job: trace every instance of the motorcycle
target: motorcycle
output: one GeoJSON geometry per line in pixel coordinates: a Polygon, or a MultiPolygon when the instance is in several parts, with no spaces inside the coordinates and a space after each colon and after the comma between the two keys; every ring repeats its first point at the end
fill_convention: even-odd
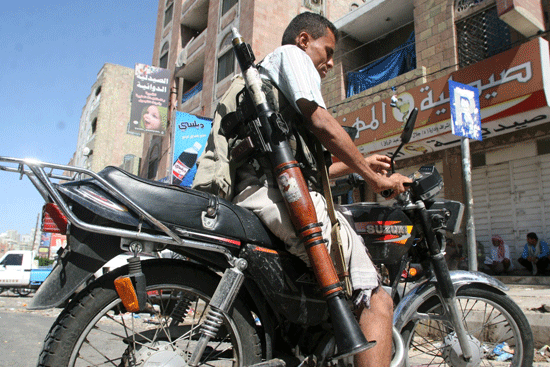
{"type": "MultiPolygon", "coordinates": [[[[48,333],[39,360],[38,366],[80,366],[97,365],[132,366],[253,366],[257,367],[346,365],[351,361],[338,353],[338,342],[327,306],[312,271],[300,260],[286,252],[281,241],[272,235],[254,214],[221,198],[191,189],[143,179],[115,167],[108,167],[97,173],[82,168],[0,156],[0,169],[18,173],[29,178],[45,200],[42,230],[67,234],[67,246],[59,252],[57,265],[33,298],[29,307],[35,309],[58,307],[70,299],[48,333]],[[128,265],[107,273],[87,285],[94,273],[115,256],[129,252],[128,265]],[[167,250],[182,256],[176,259],[161,258],[142,260],[140,254],[150,254],[167,250]]],[[[528,322],[519,307],[505,294],[506,285],[482,273],[449,270],[444,259],[445,231],[458,232],[464,205],[455,201],[434,199],[444,183],[434,166],[425,166],[414,174],[410,190],[398,196],[393,207],[370,202],[345,205],[343,211],[364,240],[375,263],[389,269],[389,290],[396,301],[394,313],[394,356],[391,366],[446,365],[462,367],[491,364],[501,357],[493,352],[506,341],[509,358],[498,365],[531,366],[533,358],[533,338],[528,322]],[[415,275],[411,270],[414,264],[422,264],[422,269],[415,275]],[[413,289],[401,291],[411,283],[413,289]],[[409,274],[404,283],[403,272],[409,274]]],[[[404,128],[399,149],[410,140],[416,115],[413,111],[404,128]]]]}

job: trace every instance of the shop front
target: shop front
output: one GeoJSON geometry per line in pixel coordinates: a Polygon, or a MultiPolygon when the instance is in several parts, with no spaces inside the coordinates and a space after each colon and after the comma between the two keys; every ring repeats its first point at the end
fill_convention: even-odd
{"type": "MultiPolygon", "coordinates": [[[[471,141],[472,163],[472,183],[474,194],[476,237],[490,251],[490,236],[497,233],[510,245],[513,257],[519,257],[527,232],[537,232],[540,238],[550,241],[550,65],[548,40],[536,38],[515,48],[449,74],[433,81],[399,92],[393,108],[389,97],[336,118],[343,126],[352,126],[357,129],[356,144],[363,154],[377,153],[391,156],[398,145],[402,126],[408,115],[414,108],[418,108],[418,117],[412,139],[395,158],[401,173],[408,174],[424,164],[435,164],[442,172],[445,182],[444,198],[464,201],[461,161],[460,138],[451,133],[450,101],[448,80],[475,86],[479,90],[482,134],[482,142],[471,141]]],[[[370,196],[372,200],[383,201],[380,197],[370,196]]]]}

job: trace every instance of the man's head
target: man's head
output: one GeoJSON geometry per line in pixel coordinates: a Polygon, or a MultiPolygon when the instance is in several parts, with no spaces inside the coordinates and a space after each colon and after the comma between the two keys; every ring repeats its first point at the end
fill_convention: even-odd
{"type": "Polygon", "coordinates": [[[538,240],[538,236],[533,232],[527,234],[527,241],[530,245],[534,245],[536,244],[538,240]]]}
{"type": "Polygon", "coordinates": [[[298,15],[292,20],[283,34],[282,45],[290,44],[298,46],[309,55],[322,79],[326,75],[328,71],[334,66],[333,59],[334,48],[338,38],[338,31],[333,24],[321,15],[309,12],[305,12],[298,15]]]}

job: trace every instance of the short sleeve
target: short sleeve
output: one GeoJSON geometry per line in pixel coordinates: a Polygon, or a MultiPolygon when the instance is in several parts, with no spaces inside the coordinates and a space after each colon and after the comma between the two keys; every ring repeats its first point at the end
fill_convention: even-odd
{"type": "Polygon", "coordinates": [[[260,64],[260,72],[262,76],[271,80],[281,91],[298,112],[300,112],[296,102],[302,98],[315,103],[322,108],[326,108],[321,92],[321,78],[310,57],[302,50],[298,47],[293,45],[286,45],[278,48],[272,53],[267,56],[260,64]]]}

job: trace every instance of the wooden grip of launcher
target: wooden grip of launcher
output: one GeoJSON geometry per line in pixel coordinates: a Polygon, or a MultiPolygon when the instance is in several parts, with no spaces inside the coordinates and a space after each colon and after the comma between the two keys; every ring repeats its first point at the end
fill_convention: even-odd
{"type": "Polygon", "coordinates": [[[317,219],[316,211],[303,175],[296,161],[282,162],[273,169],[281,192],[287,206],[290,217],[294,227],[306,250],[317,280],[325,297],[343,290],[338,276],[333,263],[326,246],[326,242],[323,238],[321,226],[317,219]]]}

